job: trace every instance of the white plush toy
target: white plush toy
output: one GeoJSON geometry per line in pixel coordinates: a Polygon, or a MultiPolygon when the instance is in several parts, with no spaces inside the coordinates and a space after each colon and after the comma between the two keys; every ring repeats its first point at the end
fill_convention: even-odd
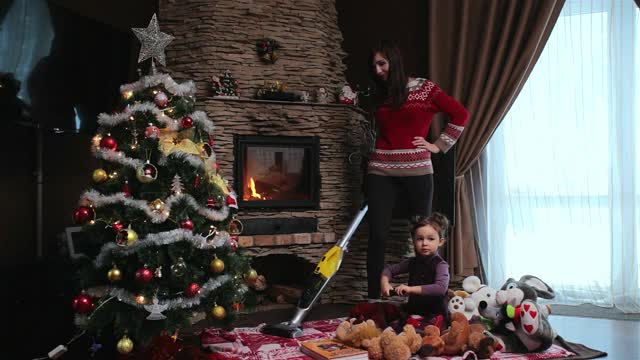
{"type": "Polygon", "coordinates": [[[478,313],[482,316],[489,319],[496,319],[501,311],[501,306],[497,302],[496,298],[497,290],[494,289],[484,284],[482,284],[480,279],[476,276],[469,276],[463,280],[463,289],[472,295],[469,296],[473,301],[472,307],[474,311],[478,313]]]}
{"type": "Polygon", "coordinates": [[[457,312],[464,314],[469,321],[474,315],[478,316],[479,314],[477,308],[474,301],[468,292],[463,290],[453,291],[449,290],[449,296],[448,309],[450,314],[457,312]]]}

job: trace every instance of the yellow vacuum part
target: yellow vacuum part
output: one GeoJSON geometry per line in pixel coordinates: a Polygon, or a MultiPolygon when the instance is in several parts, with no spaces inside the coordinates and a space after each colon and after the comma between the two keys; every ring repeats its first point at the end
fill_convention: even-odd
{"type": "Polygon", "coordinates": [[[316,267],[315,272],[320,274],[326,279],[330,278],[334,274],[336,273],[340,264],[343,254],[343,249],[338,246],[334,246],[328,251],[327,251],[321,260],[316,267]]]}

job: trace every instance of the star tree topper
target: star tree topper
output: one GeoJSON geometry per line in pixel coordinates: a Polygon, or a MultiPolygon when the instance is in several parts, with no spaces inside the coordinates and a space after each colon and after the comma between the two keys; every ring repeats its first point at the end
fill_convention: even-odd
{"type": "Polygon", "coordinates": [[[156,14],[154,14],[147,28],[132,28],[132,30],[141,43],[141,49],[139,55],[138,63],[150,58],[156,59],[161,65],[165,66],[165,59],[164,48],[175,38],[168,34],[160,32],[156,14]]]}

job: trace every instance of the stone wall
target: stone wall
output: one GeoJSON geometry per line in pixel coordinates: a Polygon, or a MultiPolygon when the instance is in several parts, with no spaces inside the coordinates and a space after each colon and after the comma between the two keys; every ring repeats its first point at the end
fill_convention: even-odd
{"type": "Polygon", "coordinates": [[[174,40],[167,48],[168,65],[175,79],[193,79],[197,84],[200,96],[207,95],[211,77],[221,75],[227,68],[239,82],[239,96],[247,98],[254,97],[257,88],[267,80],[279,80],[287,83],[291,91],[307,90],[313,94],[320,86],[332,90],[345,84],[343,57],[347,56],[342,47],[342,36],[337,24],[337,15],[334,0],[179,0],[160,0],[160,30],[175,36],[174,40]],[[258,58],[255,45],[257,40],[264,37],[272,38],[280,42],[279,59],[273,64],[265,64],[258,58]]]}

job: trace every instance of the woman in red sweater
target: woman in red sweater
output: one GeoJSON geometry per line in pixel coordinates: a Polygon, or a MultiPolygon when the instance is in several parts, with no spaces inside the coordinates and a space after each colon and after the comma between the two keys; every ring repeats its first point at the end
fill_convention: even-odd
{"type": "Polygon", "coordinates": [[[451,148],[460,136],[469,118],[469,114],[465,107],[428,79],[410,78],[405,73],[401,54],[398,47],[388,42],[382,42],[372,49],[370,60],[372,75],[377,86],[377,109],[375,115],[377,130],[376,147],[370,157],[366,184],[369,209],[368,219],[370,231],[367,255],[368,296],[371,301],[380,298],[380,279],[384,264],[385,242],[388,236],[392,216],[392,212],[396,199],[402,197],[408,199],[409,213],[412,217],[430,215],[433,195],[433,169],[431,161],[431,153],[445,152],[451,148]],[[433,144],[427,141],[428,132],[435,114],[440,112],[448,113],[450,121],[445,130],[433,144]]]}

